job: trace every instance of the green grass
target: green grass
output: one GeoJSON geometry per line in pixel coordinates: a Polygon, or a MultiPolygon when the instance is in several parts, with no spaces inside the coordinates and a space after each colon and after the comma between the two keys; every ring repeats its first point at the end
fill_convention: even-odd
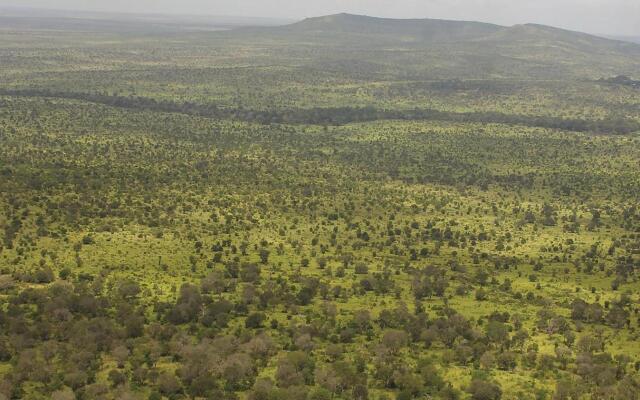
{"type": "Polygon", "coordinates": [[[466,400],[474,375],[500,385],[503,399],[549,399],[566,379],[579,379],[583,399],[620,398],[629,381],[639,379],[635,363],[640,361],[637,269],[640,262],[640,137],[637,133],[585,132],[481,121],[378,120],[345,124],[263,123],[249,116],[206,117],[188,109],[173,113],[152,107],[108,106],[76,96],[97,93],[111,98],[137,96],[179,104],[190,102],[249,112],[368,106],[389,111],[420,109],[588,120],[620,118],[639,122],[640,91],[631,87],[597,82],[596,78],[638,71],[633,49],[619,54],[617,45],[593,39],[576,43],[574,34],[553,31],[552,39],[561,41],[572,66],[557,67],[545,29],[528,27],[520,49],[501,36],[485,38],[476,45],[456,43],[449,55],[439,44],[399,46],[393,33],[386,49],[356,43],[354,37],[291,36],[275,30],[255,38],[250,32],[138,34],[22,31],[0,36],[0,90],[33,89],[52,91],[60,96],[0,95],[0,398],[43,399],[65,386],[73,387],[78,399],[149,398],[158,389],[166,399],[189,398],[196,375],[216,385],[199,398],[255,399],[257,377],[273,380],[270,398],[296,398],[294,390],[333,389],[333,398],[353,399],[357,382],[368,388],[369,399],[403,398],[413,375],[421,382],[413,398],[432,396],[418,367],[421,359],[430,358],[438,371],[466,400]],[[307,333],[314,344],[304,351],[318,370],[340,365],[327,354],[342,346],[340,359],[362,367],[341,391],[312,373],[311,381],[287,389],[282,358],[299,349],[298,339],[307,333]],[[225,291],[200,294],[197,315],[177,324],[170,321],[184,283],[199,286],[211,273],[225,291]],[[495,312],[510,314],[505,322],[509,340],[526,331],[522,344],[492,343],[485,329],[495,312]],[[448,284],[444,292],[416,300],[413,282],[434,272],[448,284]],[[602,305],[603,319],[584,323],[571,316],[575,299],[602,305]],[[467,326],[450,344],[441,330],[427,347],[429,328],[455,325],[446,317],[456,311],[467,326]],[[233,304],[226,324],[214,326],[204,318],[210,304],[224,299],[233,304]],[[382,338],[390,328],[419,333],[393,354],[382,338]],[[482,354],[498,356],[515,352],[514,368],[481,367],[482,354]],[[370,329],[348,334],[355,316],[364,309],[371,313],[370,329]],[[260,265],[259,279],[233,275],[234,263],[260,265]],[[630,323],[619,325],[607,318],[625,293],[630,301],[620,303],[630,323]],[[248,343],[264,334],[274,342],[262,357],[248,343]],[[198,344],[209,358],[205,367],[183,352],[198,344]],[[602,336],[605,349],[583,350],[581,338],[602,336]],[[165,371],[176,376],[181,387],[173,394],[159,375],[165,371]],[[123,346],[130,350],[124,368],[118,368],[113,350],[123,346]],[[571,352],[565,367],[556,356],[556,347],[566,344],[571,352]],[[142,332],[129,333],[131,316],[144,318],[142,332]],[[395,365],[394,384],[382,378],[384,365],[395,365]],[[261,328],[247,325],[253,313],[266,314],[261,328]],[[584,359],[606,372],[596,376],[585,372],[584,359]],[[140,291],[128,297],[120,290],[133,281],[140,291]],[[235,378],[238,357],[248,372],[236,382],[235,378]],[[125,381],[114,384],[109,376],[115,370],[125,373],[125,381]],[[88,375],[81,383],[73,383],[78,367],[88,375]],[[553,224],[545,224],[544,205],[551,208],[553,224]],[[537,349],[535,365],[527,363],[527,351],[537,349]],[[553,314],[551,324],[539,322],[545,311],[553,314]],[[466,345],[477,353],[461,361],[466,345]],[[610,63],[603,63],[602,48],[609,49],[610,63]],[[487,271],[486,283],[479,282],[477,272],[487,271]],[[367,273],[355,273],[361,263],[368,267],[367,273]],[[269,250],[268,261],[261,262],[262,250],[269,250]],[[486,58],[500,52],[493,65],[486,58]],[[546,367],[541,355],[553,357],[546,367]],[[231,337],[231,348],[219,341],[231,337]],[[614,359],[625,354],[629,364],[614,359]],[[475,297],[481,287],[487,298],[475,297]],[[304,289],[313,293],[305,302],[304,289]]]}

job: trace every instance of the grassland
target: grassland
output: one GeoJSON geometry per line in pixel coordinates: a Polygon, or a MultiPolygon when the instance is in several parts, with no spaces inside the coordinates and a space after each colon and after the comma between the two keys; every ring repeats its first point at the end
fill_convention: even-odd
{"type": "Polygon", "coordinates": [[[395,22],[342,15],[308,21],[284,28],[255,28],[221,32],[137,30],[126,34],[104,25],[89,32],[55,23],[55,30],[8,24],[0,39],[0,399],[431,399],[637,399],[640,394],[639,298],[640,236],[640,90],[630,82],[640,77],[640,47],[540,26],[445,25],[431,21],[395,22]]]}

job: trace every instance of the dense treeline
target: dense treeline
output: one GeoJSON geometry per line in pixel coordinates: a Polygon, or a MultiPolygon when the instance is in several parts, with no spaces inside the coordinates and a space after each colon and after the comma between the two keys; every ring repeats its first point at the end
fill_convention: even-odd
{"type": "MultiPolygon", "coordinates": [[[[541,130],[528,130],[525,137],[509,137],[489,131],[481,125],[462,126],[443,124],[431,125],[409,122],[380,122],[370,140],[357,140],[363,128],[359,126],[326,129],[268,126],[261,127],[208,119],[193,119],[181,114],[142,113],[131,116],[123,109],[104,107],[97,109],[71,102],[50,103],[39,100],[7,101],[0,133],[6,136],[3,175],[12,178],[1,181],[0,186],[6,192],[26,190],[65,189],[69,185],[88,194],[85,201],[104,191],[109,192],[114,186],[128,190],[120,185],[124,176],[133,185],[141,185],[147,190],[157,190],[162,187],[174,187],[178,190],[195,185],[241,185],[244,181],[267,190],[278,182],[280,187],[290,189],[284,181],[293,173],[301,174],[306,186],[314,186],[316,190],[332,190],[322,183],[330,176],[331,185],[343,186],[349,181],[364,181],[374,183],[382,179],[397,180],[411,184],[467,185],[484,189],[497,186],[510,190],[548,190],[559,196],[577,196],[585,201],[612,190],[624,199],[635,199],[640,191],[640,184],[633,173],[634,143],[605,142],[600,138],[577,135],[553,135],[541,130]],[[39,131],[54,117],[66,119],[66,128],[55,127],[56,134],[33,136],[34,146],[24,148],[21,137],[13,133],[21,126],[39,131]],[[110,134],[99,138],[100,146],[89,145],[83,138],[86,123],[99,125],[109,123],[110,134]],[[154,144],[153,154],[148,154],[148,142],[128,135],[130,129],[147,132],[154,144]],[[615,169],[603,163],[609,153],[624,151],[630,158],[620,157],[615,169]],[[316,179],[318,169],[329,163],[349,168],[339,172],[327,170],[323,179],[316,179]],[[262,149],[270,155],[266,158],[234,155],[247,153],[251,147],[262,149]],[[128,164],[130,158],[147,156],[149,163],[128,164]],[[111,122],[131,118],[124,127],[111,122]],[[205,149],[212,148],[220,149],[214,157],[205,149]],[[505,170],[495,165],[522,166],[505,170]],[[523,162],[533,151],[537,157],[523,162]],[[70,159],[61,159],[58,154],[66,154],[70,159]],[[28,106],[32,112],[19,112],[28,106]],[[456,128],[458,135],[447,134],[456,128]],[[567,159],[558,159],[560,152],[567,159]]],[[[92,207],[86,207],[84,212],[89,213],[92,207]]]]}
{"type": "Polygon", "coordinates": [[[602,78],[597,82],[604,83],[614,85],[619,85],[628,86],[634,88],[640,89],[640,81],[632,79],[624,75],[620,75],[615,77],[604,79],[606,78],[602,78]]]}
{"type": "Polygon", "coordinates": [[[221,108],[215,105],[206,105],[187,102],[181,103],[142,97],[129,97],[87,93],[58,92],[36,89],[25,89],[23,90],[0,90],[0,95],[13,96],[46,97],[82,100],[116,107],[163,112],[175,112],[212,118],[229,119],[260,123],[334,125],[381,120],[416,120],[479,123],[491,123],[528,126],[582,132],[592,132],[608,134],[627,134],[640,131],[640,122],[622,117],[590,120],[508,114],[493,112],[469,112],[463,113],[426,109],[398,110],[382,110],[371,107],[349,107],[273,110],[254,110],[221,108]]]}

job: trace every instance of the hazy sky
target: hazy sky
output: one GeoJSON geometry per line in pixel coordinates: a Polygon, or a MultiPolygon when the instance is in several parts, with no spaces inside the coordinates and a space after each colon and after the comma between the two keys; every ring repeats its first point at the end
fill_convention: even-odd
{"type": "Polygon", "coordinates": [[[299,18],[343,12],[389,17],[438,18],[486,21],[506,25],[528,22],[534,22],[594,33],[640,36],[640,0],[106,0],[0,0],[0,5],[69,9],[148,13],[168,13],[274,17],[283,18],[299,18]]]}

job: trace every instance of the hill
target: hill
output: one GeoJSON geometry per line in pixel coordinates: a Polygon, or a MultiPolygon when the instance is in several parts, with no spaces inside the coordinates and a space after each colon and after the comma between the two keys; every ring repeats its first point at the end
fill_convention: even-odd
{"type": "Polygon", "coordinates": [[[362,70],[375,71],[381,76],[416,79],[442,79],[452,77],[466,79],[506,78],[563,79],[571,78],[592,79],[621,75],[636,76],[640,74],[640,45],[537,24],[527,24],[508,27],[486,23],[429,19],[390,19],[348,14],[338,14],[307,19],[293,24],[276,27],[243,28],[220,34],[243,41],[279,43],[287,54],[301,54],[307,63],[323,69],[346,71],[362,70]]]}
{"type": "Polygon", "coordinates": [[[337,34],[344,35],[385,36],[390,39],[395,39],[405,42],[440,42],[470,40],[479,36],[483,36],[498,32],[502,29],[500,26],[486,23],[461,21],[454,21],[430,19],[400,19],[380,18],[349,14],[333,15],[311,18],[280,28],[285,31],[301,34],[320,35],[333,35],[337,34]]]}

